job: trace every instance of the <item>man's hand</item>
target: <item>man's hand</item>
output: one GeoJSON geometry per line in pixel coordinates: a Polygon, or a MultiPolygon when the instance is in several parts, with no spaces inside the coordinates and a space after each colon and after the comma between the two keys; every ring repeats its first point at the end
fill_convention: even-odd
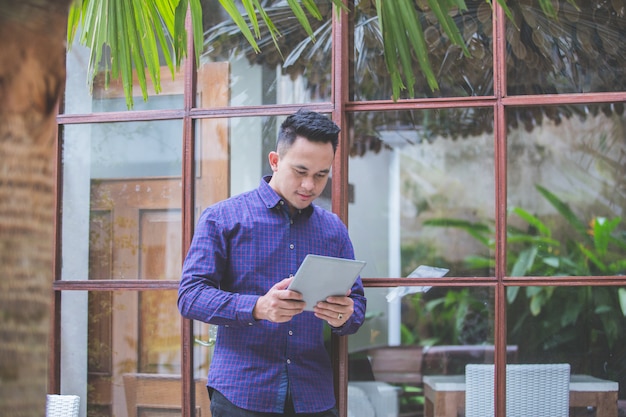
{"type": "Polygon", "coordinates": [[[287,322],[294,316],[301,313],[305,306],[300,293],[293,291],[287,289],[293,278],[286,278],[273,286],[267,293],[258,299],[253,310],[253,317],[257,320],[266,320],[277,323],[287,322]]]}
{"type": "Polygon", "coordinates": [[[315,316],[328,322],[328,324],[334,327],[341,327],[350,317],[354,311],[354,301],[349,297],[350,291],[344,296],[336,296],[328,297],[325,302],[318,302],[314,309],[315,316]]]}

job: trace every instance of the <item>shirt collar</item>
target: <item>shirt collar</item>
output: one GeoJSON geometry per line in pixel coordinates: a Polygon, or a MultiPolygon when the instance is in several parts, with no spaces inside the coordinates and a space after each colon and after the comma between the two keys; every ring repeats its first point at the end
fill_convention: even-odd
{"type": "MultiPolygon", "coordinates": [[[[263,177],[260,183],[258,190],[261,199],[266,207],[270,209],[277,207],[282,201],[287,204],[282,198],[281,196],[277,194],[273,188],[268,184],[271,179],[271,175],[263,177]]],[[[299,210],[299,213],[308,217],[310,217],[314,210],[314,206],[315,205],[311,204],[303,209],[299,210]]]]}

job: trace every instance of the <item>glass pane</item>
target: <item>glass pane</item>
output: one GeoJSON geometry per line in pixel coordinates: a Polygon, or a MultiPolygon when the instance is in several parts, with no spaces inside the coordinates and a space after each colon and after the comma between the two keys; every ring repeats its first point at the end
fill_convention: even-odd
{"type": "Polygon", "coordinates": [[[590,415],[580,413],[595,411],[596,416],[618,415],[616,402],[617,396],[623,402],[626,396],[626,290],[622,287],[532,287],[507,287],[508,298],[507,309],[508,331],[507,336],[510,344],[519,346],[519,362],[526,364],[564,363],[570,365],[571,376],[570,391],[570,407],[575,407],[580,414],[570,415],[590,415]]]}
{"type": "MultiPolygon", "coordinates": [[[[257,188],[263,176],[272,174],[268,159],[269,152],[275,149],[279,126],[286,116],[277,117],[255,117],[202,119],[196,120],[196,216],[200,215],[202,210],[210,205],[234,195],[257,188]]],[[[332,179],[330,179],[322,195],[313,203],[330,211],[330,193],[332,179]]]]}
{"type": "MultiPolygon", "coordinates": [[[[101,291],[95,292],[71,291],[62,293],[61,342],[61,392],[80,395],[88,416],[104,416],[131,417],[157,415],[181,415],[181,364],[180,317],[176,306],[177,292],[173,290],[155,290],[151,291],[101,291]]],[[[205,378],[197,378],[196,383],[196,406],[201,415],[209,415],[205,378]]]]}
{"type": "Polygon", "coordinates": [[[570,117],[561,117],[559,122],[544,120],[540,125],[533,122],[511,129],[507,143],[509,227],[507,250],[508,274],[513,276],[610,275],[624,275],[626,271],[624,256],[626,248],[626,224],[622,220],[626,207],[626,139],[623,103],[584,106],[511,108],[506,116],[514,123],[525,115],[530,118],[543,112],[559,113],[570,117]]]}
{"type": "MultiPolygon", "coordinates": [[[[265,25],[261,22],[261,38],[256,40],[262,52],[256,53],[218,2],[214,0],[201,0],[203,10],[212,12],[204,14],[205,39],[198,76],[199,82],[207,81],[217,85],[226,101],[222,104],[211,104],[202,99],[198,105],[202,107],[219,106],[235,106],[273,104],[285,104],[330,101],[331,93],[331,54],[332,38],[331,33],[332,7],[329,1],[314,1],[322,14],[321,22],[307,14],[312,29],[315,33],[316,43],[310,40],[286,2],[273,0],[262,4],[281,35],[278,39],[279,52],[275,47],[265,25]],[[219,77],[215,78],[215,68],[223,69],[219,77]]],[[[241,13],[245,15],[245,10],[240,6],[241,13]]]]}
{"type": "MultiPolygon", "coordinates": [[[[82,114],[128,110],[122,84],[121,79],[112,79],[106,88],[104,69],[96,75],[91,93],[88,78],[89,50],[75,42],[67,54],[64,114],[82,114]]],[[[148,100],[144,101],[136,76],[133,82],[133,110],[179,109],[183,108],[183,72],[179,71],[173,80],[169,69],[164,62],[161,68],[161,93],[156,94],[150,80],[150,74],[145,74],[148,81],[147,89],[149,96],[148,100]]]]}
{"type": "MultiPolygon", "coordinates": [[[[391,415],[413,416],[424,415],[456,415],[463,409],[464,403],[457,404],[454,398],[457,394],[450,394],[444,387],[463,385],[466,364],[494,364],[494,290],[489,287],[448,288],[444,287],[408,287],[378,288],[367,288],[368,303],[366,322],[356,335],[349,337],[349,365],[348,408],[355,416],[380,415],[382,410],[388,410],[391,415]],[[435,400],[435,396],[447,396],[446,403],[435,400]]],[[[517,357],[517,346],[508,346],[511,361],[517,357]]]]}
{"type": "MultiPolygon", "coordinates": [[[[400,98],[451,97],[481,96],[493,94],[492,20],[492,10],[488,3],[479,0],[465,1],[468,10],[462,11],[452,7],[450,15],[458,28],[470,55],[465,56],[461,48],[452,44],[435,15],[426,2],[418,1],[414,2],[426,43],[428,60],[436,78],[439,88],[434,90],[429,86],[414,53],[412,63],[413,73],[416,79],[414,97],[410,97],[408,89],[402,90],[400,98]]],[[[374,2],[368,1],[359,1],[354,9],[354,36],[352,72],[350,79],[350,100],[389,100],[392,95],[391,77],[385,64],[382,39],[374,2]]]]}
{"type": "Polygon", "coordinates": [[[626,91],[626,67],[624,59],[626,55],[626,15],[623,1],[589,1],[573,2],[569,0],[556,0],[547,3],[556,11],[556,18],[546,17],[540,6],[540,2],[514,2],[508,3],[514,16],[514,23],[507,19],[507,84],[508,95],[575,93],[619,91],[626,91]]]}
{"type": "Polygon", "coordinates": [[[64,127],[63,168],[63,221],[62,225],[63,263],[62,278],[69,280],[102,279],[143,279],[176,280],[180,279],[181,253],[181,150],[180,137],[181,125],[179,121],[160,121],[147,123],[116,123],[97,125],[73,125],[64,127]]]}
{"type": "Polygon", "coordinates": [[[349,178],[351,197],[349,208],[349,227],[357,256],[368,262],[363,272],[362,277],[406,277],[421,264],[449,269],[449,276],[493,276],[494,242],[488,239],[493,230],[494,210],[494,143],[492,131],[493,113],[491,108],[463,108],[454,109],[390,112],[365,112],[352,115],[352,121],[349,178]]]}

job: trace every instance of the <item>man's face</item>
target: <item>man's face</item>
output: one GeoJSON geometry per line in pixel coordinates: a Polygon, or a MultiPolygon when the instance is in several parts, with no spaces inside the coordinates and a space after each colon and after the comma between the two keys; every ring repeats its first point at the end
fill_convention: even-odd
{"type": "Polygon", "coordinates": [[[291,210],[302,209],[310,205],[314,199],[318,197],[323,190],[328,180],[334,155],[333,148],[331,143],[312,142],[302,137],[298,136],[292,146],[285,153],[269,152],[269,162],[274,174],[269,184],[289,205],[291,210]]]}

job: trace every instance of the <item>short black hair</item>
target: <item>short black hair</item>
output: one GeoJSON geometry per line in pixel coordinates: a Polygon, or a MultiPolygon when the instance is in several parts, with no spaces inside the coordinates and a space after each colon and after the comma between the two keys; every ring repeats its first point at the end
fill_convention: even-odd
{"type": "Polygon", "coordinates": [[[301,109],[297,112],[287,117],[281,125],[277,141],[277,148],[289,148],[294,142],[297,136],[301,136],[313,142],[331,143],[333,148],[333,152],[335,152],[338,144],[338,136],[340,129],[334,122],[327,117],[319,113],[309,110],[301,109]]]}

